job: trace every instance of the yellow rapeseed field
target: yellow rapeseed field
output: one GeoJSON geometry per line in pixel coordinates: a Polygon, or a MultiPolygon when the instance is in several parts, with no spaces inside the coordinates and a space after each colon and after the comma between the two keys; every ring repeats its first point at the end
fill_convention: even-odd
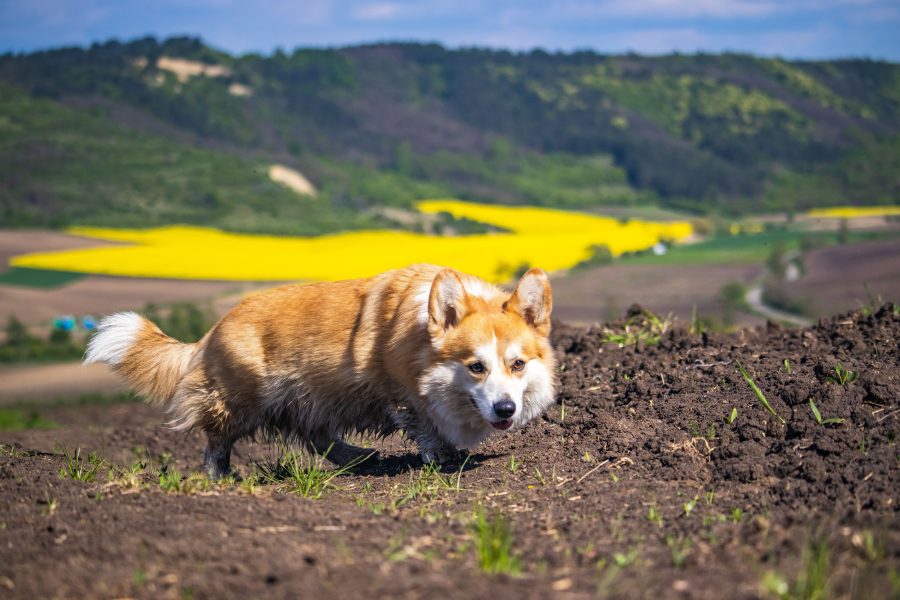
{"type": "Polygon", "coordinates": [[[658,223],[634,220],[626,222],[582,213],[532,207],[508,207],[449,200],[435,200],[418,203],[419,210],[429,213],[444,212],[501,227],[508,232],[449,237],[394,231],[364,231],[305,238],[236,234],[203,227],[173,226],[142,230],[130,229],[71,228],[73,234],[103,240],[127,242],[132,245],[21,255],[9,261],[14,266],[123,276],[190,279],[276,281],[295,280],[333,280],[362,277],[421,261],[451,266],[496,282],[506,281],[523,265],[539,266],[549,271],[568,268],[591,256],[591,245],[607,245],[613,255],[649,249],[660,240],[682,241],[694,232],[688,222],[658,223]]]}
{"type": "Polygon", "coordinates": [[[900,206],[872,206],[868,207],[844,206],[818,209],[814,209],[807,212],[807,215],[811,217],[828,218],[846,218],[867,217],[890,216],[900,215],[900,206]]]}

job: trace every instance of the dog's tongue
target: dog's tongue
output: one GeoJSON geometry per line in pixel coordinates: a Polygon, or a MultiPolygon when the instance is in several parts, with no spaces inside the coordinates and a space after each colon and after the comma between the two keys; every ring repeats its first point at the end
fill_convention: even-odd
{"type": "Polygon", "coordinates": [[[492,422],[493,427],[498,430],[505,430],[512,426],[512,419],[507,419],[502,421],[492,422]]]}

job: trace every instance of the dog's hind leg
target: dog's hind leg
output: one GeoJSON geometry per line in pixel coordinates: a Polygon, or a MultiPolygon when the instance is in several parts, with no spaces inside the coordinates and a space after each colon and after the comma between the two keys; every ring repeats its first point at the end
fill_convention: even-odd
{"type": "Polygon", "coordinates": [[[226,440],[210,435],[208,443],[204,453],[204,466],[208,473],[210,478],[216,480],[225,477],[231,476],[238,477],[238,473],[231,469],[230,461],[233,444],[233,440],[226,440]]]}

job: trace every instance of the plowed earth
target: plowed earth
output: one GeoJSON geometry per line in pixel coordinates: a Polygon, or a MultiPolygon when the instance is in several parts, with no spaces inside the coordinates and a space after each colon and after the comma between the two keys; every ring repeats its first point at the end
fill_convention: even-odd
{"type": "MultiPolygon", "coordinates": [[[[604,342],[604,328],[578,329],[558,324],[553,339],[561,360],[559,403],[524,430],[494,437],[474,451],[461,470],[429,475],[407,445],[393,438],[375,444],[382,456],[338,477],[319,499],[304,498],[276,483],[210,484],[196,477],[173,493],[161,489],[158,470],[197,471],[203,439],[166,430],[162,412],[140,404],[45,409],[40,414],[60,427],[0,434],[0,596],[11,598],[58,597],[425,597],[532,598],[547,597],[704,598],[809,597],[819,589],[829,597],[886,598],[900,594],[900,526],[898,520],[900,401],[900,317],[890,305],[872,315],[844,315],[801,331],[769,326],[732,335],[692,335],[678,328],[665,334],[658,344],[620,347],[604,342]],[[509,525],[514,574],[488,574],[478,565],[475,512],[509,525]],[[60,476],[74,448],[101,453],[105,462],[92,482],[60,476]],[[779,417],[767,411],[738,371],[742,364],[779,417]],[[830,381],[837,363],[859,377],[843,384],[830,381]],[[827,426],[816,422],[808,400],[812,399],[823,419],[844,419],[827,426]],[[111,466],[124,467],[140,459],[133,481],[111,466]]],[[[240,445],[236,463],[245,478],[277,450],[271,444],[240,445]]]]}

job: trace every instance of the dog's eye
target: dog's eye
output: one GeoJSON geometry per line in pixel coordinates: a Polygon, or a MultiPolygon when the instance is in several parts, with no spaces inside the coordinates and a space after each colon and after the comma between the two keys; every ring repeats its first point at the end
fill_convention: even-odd
{"type": "Polygon", "coordinates": [[[480,362],[476,362],[467,366],[471,372],[476,374],[480,374],[484,373],[484,365],[480,362]]]}
{"type": "Polygon", "coordinates": [[[520,359],[516,359],[513,363],[511,367],[511,370],[515,372],[523,370],[525,366],[525,362],[520,359]]]}

